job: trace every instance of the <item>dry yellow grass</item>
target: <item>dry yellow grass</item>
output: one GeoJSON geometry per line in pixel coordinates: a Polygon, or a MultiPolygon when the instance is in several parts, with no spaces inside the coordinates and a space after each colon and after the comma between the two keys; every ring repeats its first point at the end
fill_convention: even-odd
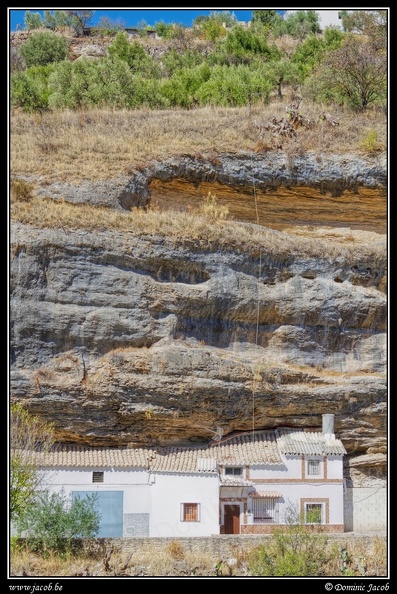
{"type": "Polygon", "coordinates": [[[364,246],[359,243],[344,244],[281,233],[265,227],[248,225],[222,219],[215,219],[199,212],[186,212],[164,211],[153,209],[144,210],[136,208],[125,213],[88,205],[76,205],[61,201],[34,197],[29,201],[16,201],[11,204],[11,220],[26,224],[30,224],[37,228],[49,228],[60,229],[64,231],[81,229],[102,231],[113,230],[126,235],[151,236],[161,236],[169,238],[175,246],[186,245],[193,251],[213,249],[244,251],[258,257],[261,250],[278,257],[286,257],[295,254],[327,258],[333,261],[337,258],[343,261],[356,263],[370,255],[373,261],[379,258],[381,263],[386,255],[383,245],[371,244],[364,246]]]}
{"type": "MultiPolygon", "coordinates": [[[[161,551],[157,547],[146,546],[142,551],[129,554],[121,554],[116,551],[110,554],[82,553],[70,556],[64,559],[54,554],[44,558],[25,549],[12,550],[10,573],[14,576],[49,576],[53,577],[74,576],[173,576],[182,574],[200,576],[247,576],[249,569],[249,552],[253,545],[248,545],[246,550],[239,547],[233,555],[235,562],[208,554],[199,554],[186,550],[185,546],[176,540],[165,544],[161,551]]],[[[361,540],[349,539],[345,542],[328,542],[328,561],[324,567],[324,576],[387,576],[387,546],[386,539],[381,537],[373,537],[368,544],[361,540]]]]}
{"type": "MultiPolygon", "coordinates": [[[[179,154],[214,153],[238,153],[245,150],[251,151],[257,148],[258,134],[253,121],[265,122],[272,117],[282,118],[286,116],[285,108],[289,101],[288,93],[282,102],[275,100],[266,107],[224,108],[203,108],[191,110],[154,111],[150,110],[113,110],[105,109],[74,111],[59,111],[30,115],[19,112],[10,114],[10,168],[13,176],[39,176],[48,183],[55,181],[103,180],[112,178],[155,160],[162,160],[179,154]]],[[[378,146],[386,150],[387,127],[385,113],[375,110],[369,110],[364,114],[354,114],[339,108],[331,113],[339,122],[339,126],[331,127],[320,123],[314,130],[299,128],[298,139],[287,141],[283,149],[292,154],[307,151],[315,151],[320,155],[327,152],[342,153],[362,153],[364,135],[375,131],[378,146]]],[[[302,114],[317,121],[322,110],[321,106],[303,103],[299,106],[302,114]]]]}

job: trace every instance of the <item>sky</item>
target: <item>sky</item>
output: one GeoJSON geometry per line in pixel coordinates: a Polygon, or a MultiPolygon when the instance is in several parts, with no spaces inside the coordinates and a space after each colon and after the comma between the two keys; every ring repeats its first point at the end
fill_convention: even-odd
{"type": "MultiPolygon", "coordinates": [[[[239,21],[250,21],[252,17],[252,9],[215,8],[203,9],[171,9],[154,8],[134,9],[122,9],[124,8],[110,10],[101,8],[97,10],[89,6],[89,10],[94,10],[94,19],[88,24],[93,25],[97,24],[101,17],[106,16],[113,22],[117,22],[126,27],[133,27],[144,21],[148,25],[154,26],[158,22],[174,23],[191,27],[194,20],[200,16],[208,16],[213,12],[227,11],[233,13],[239,21]]],[[[43,15],[44,10],[39,8],[31,7],[24,9],[8,7],[9,25],[10,31],[16,31],[18,23],[21,29],[24,28],[24,15],[27,9],[31,12],[38,12],[43,15]]],[[[62,9],[61,7],[55,7],[53,8],[45,8],[49,10],[62,9]]],[[[77,7],[66,7],[65,9],[72,8],[77,7]]]]}

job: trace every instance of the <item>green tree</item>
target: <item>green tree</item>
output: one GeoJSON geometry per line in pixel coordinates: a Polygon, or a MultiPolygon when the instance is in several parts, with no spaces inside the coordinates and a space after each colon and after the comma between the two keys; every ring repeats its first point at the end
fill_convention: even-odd
{"type": "Polygon", "coordinates": [[[39,12],[34,13],[27,10],[25,13],[24,21],[25,27],[28,30],[32,30],[41,28],[43,25],[41,16],[39,12]]]}
{"type": "Polygon", "coordinates": [[[318,13],[313,10],[298,10],[286,16],[284,20],[284,26],[282,32],[302,40],[310,34],[315,34],[320,33],[320,29],[318,13]]]}
{"type": "Polygon", "coordinates": [[[20,53],[25,61],[27,67],[34,66],[44,66],[50,63],[60,62],[66,59],[68,51],[68,44],[66,39],[59,35],[49,32],[40,32],[32,34],[29,38],[20,48],[20,53]]]}
{"type": "Polygon", "coordinates": [[[46,489],[36,495],[34,501],[30,504],[25,513],[16,523],[19,534],[23,534],[30,549],[45,555],[51,552],[63,555],[73,552],[74,540],[80,538],[90,538],[95,537],[99,530],[100,524],[100,514],[98,508],[98,495],[94,494],[83,497],[76,496],[70,501],[62,490],[60,493],[50,493],[46,489]]]}
{"type": "Polygon", "coordinates": [[[257,547],[251,552],[249,560],[249,576],[319,576],[323,575],[323,567],[327,559],[326,546],[326,537],[320,533],[314,533],[309,526],[305,526],[296,509],[291,506],[287,513],[286,526],[278,528],[266,543],[257,547]]]}
{"type": "Polygon", "coordinates": [[[371,43],[358,36],[349,34],[340,48],[328,53],[308,83],[307,89],[314,100],[326,102],[335,102],[341,105],[346,105],[354,110],[365,111],[371,103],[386,101],[387,79],[387,60],[383,52],[377,52],[371,43]]]}
{"type": "Polygon", "coordinates": [[[137,41],[129,42],[126,32],[119,32],[116,36],[114,42],[108,49],[109,56],[113,58],[117,58],[126,62],[132,72],[145,74],[147,76],[157,78],[160,74],[160,69],[158,65],[148,54],[142,45],[137,41]]]}
{"type": "Polygon", "coordinates": [[[83,35],[84,28],[88,26],[92,19],[94,15],[95,11],[91,10],[83,9],[79,10],[69,10],[65,11],[68,18],[68,24],[74,29],[75,33],[79,36],[83,35]]]}
{"type": "Polygon", "coordinates": [[[56,10],[53,11],[45,10],[43,20],[43,26],[55,31],[64,27],[68,24],[68,19],[66,14],[64,11],[56,10]]]}
{"type": "Polygon", "coordinates": [[[297,47],[291,58],[291,62],[297,66],[300,74],[300,81],[303,82],[308,75],[312,72],[315,67],[322,59],[326,51],[325,41],[319,36],[311,34],[297,47]]]}
{"type": "Polygon", "coordinates": [[[39,416],[31,415],[26,409],[22,403],[13,403],[10,408],[10,417],[9,421],[10,431],[10,474],[9,503],[10,519],[15,520],[22,518],[34,499],[41,485],[44,475],[38,468],[35,458],[35,452],[40,451],[45,452],[49,450],[53,444],[53,425],[42,420],[39,416]]]}
{"type": "Polygon", "coordinates": [[[345,10],[341,12],[343,27],[345,31],[360,33],[368,37],[370,42],[378,52],[380,50],[387,51],[387,10],[368,10],[349,11],[345,10]]]}
{"type": "Polygon", "coordinates": [[[134,100],[134,77],[126,62],[117,58],[107,57],[95,62],[86,59],[78,60],[72,63],[66,61],[57,65],[49,78],[48,85],[50,94],[49,99],[49,108],[67,108],[71,109],[90,108],[97,106],[109,106],[121,108],[130,107],[134,100]]]}
{"type": "Polygon", "coordinates": [[[276,10],[271,10],[257,9],[252,11],[252,23],[255,24],[259,23],[268,29],[271,29],[275,24],[279,22],[281,18],[278,14],[276,10]]]}

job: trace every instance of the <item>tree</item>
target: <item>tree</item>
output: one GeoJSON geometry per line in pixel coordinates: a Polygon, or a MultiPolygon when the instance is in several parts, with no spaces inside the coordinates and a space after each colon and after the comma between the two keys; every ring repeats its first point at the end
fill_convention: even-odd
{"type": "Polygon", "coordinates": [[[271,29],[273,25],[281,19],[276,10],[261,10],[253,10],[252,15],[252,23],[257,24],[255,23],[260,23],[267,28],[271,29]]]}
{"type": "Polygon", "coordinates": [[[285,18],[286,33],[303,40],[307,35],[320,33],[319,16],[314,10],[297,10],[285,18]]]}
{"type": "Polygon", "coordinates": [[[37,12],[35,13],[26,10],[24,19],[25,27],[25,28],[29,30],[38,29],[42,27],[42,21],[40,13],[37,12]]]}
{"type": "Polygon", "coordinates": [[[341,14],[343,29],[348,32],[354,32],[362,34],[368,37],[376,50],[387,50],[387,10],[365,10],[351,11],[343,10],[341,14]]]}
{"type": "Polygon", "coordinates": [[[13,109],[18,107],[27,112],[42,111],[48,109],[49,94],[48,83],[49,78],[54,69],[54,64],[49,64],[45,66],[33,66],[21,72],[17,71],[12,74],[10,84],[10,102],[13,109]]]}
{"type": "Polygon", "coordinates": [[[383,52],[377,52],[371,43],[356,35],[349,34],[340,48],[326,54],[325,58],[321,63],[310,83],[315,90],[317,100],[328,101],[333,101],[359,111],[365,111],[370,104],[379,101],[384,101],[386,97],[387,67],[387,60],[383,52]]]}
{"type": "Polygon", "coordinates": [[[43,26],[50,29],[50,30],[55,31],[64,27],[68,24],[68,19],[66,14],[64,11],[56,10],[53,11],[45,10],[43,20],[43,26]]]}
{"type": "Polygon", "coordinates": [[[9,501],[10,519],[14,520],[22,517],[35,497],[43,480],[43,474],[38,468],[35,459],[36,450],[47,452],[53,444],[53,425],[44,421],[40,417],[31,415],[21,403],[11,404],[10,413],[10,478],[9,501]]]}
{"type": "Polygon", "coordinates": [[[50,63],[60,62],[66,59],[68,51],[68,45],[67,40],[63,37],[54,33],[48,32],[39,32],[31,35],[27,41],[20,46],[20,53],[25,62],[27,67],[34,66],[44,66],[50,63]]]}
{"type": "Polygon", "coordinates": [[[80,538],[92,538],[98,533],[100,525],[100,513],[97,507],[98,497],[96,493],[82,497],[76,496],[70,501],[62,490],[60,493],[50,493],[46,490],[38,493],[26,512],[16,523],[20,533],[25,535],[27,544],[31,550],[47,555],[50,551],[62,555],[73,552],[73,540],[80,538]]]}
{"type": "Polygon", "coordinates": [[[88,26],[94,15],[95,11],[81,9],[83,10],[69,10],[65,11],[68,18],[68,24],[74,29],[75,33],[79,36],[83,35],[84,28],[88,26]]]}

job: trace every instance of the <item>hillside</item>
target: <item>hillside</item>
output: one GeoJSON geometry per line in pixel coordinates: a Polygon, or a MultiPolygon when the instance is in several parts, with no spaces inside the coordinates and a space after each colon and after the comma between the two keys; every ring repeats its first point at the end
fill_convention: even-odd
{"type": "MultiPolygon", "coordinates": [[[[31,410],[54,422],[58,441],[101,446],[183,444],[210,440],[219,425],[227,433],[280,426],[320,428],[322,413],[335,413],[335,431],[348,450],[345,477],[356,484],[374,483],[386,477],[387,417],[387,181],[385,113],[375,109],[353,116],[342,108],[331,113],[336,126],[320,120],[320,107],[303,101],[299,110],[317,124],[311,128],[299,128],[276,149],[273,135],[262,131],[271,118],[283,119],[293,91],[288,90],[282,100],[275,99],[267,106],[181,110],[80,110],[28,115],[17,111],[11,114],[10,166],[12,175],[10,221],[11,398],[25,401],[31,410]],[[375,129],[377,141],[369,147],[368,140],[375,129]]],[[[85,52],[74,45],[75,59],[85,52]]]]}

